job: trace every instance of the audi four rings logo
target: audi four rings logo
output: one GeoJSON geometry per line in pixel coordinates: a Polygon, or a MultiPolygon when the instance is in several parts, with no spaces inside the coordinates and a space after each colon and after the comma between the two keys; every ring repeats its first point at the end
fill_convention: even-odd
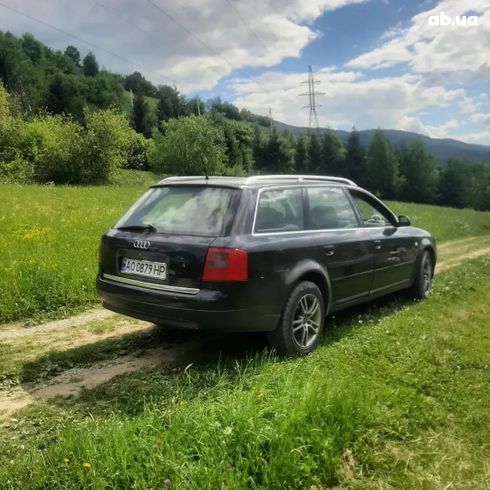
{"type": "Polygon", "coordinates": [[[150,241],[140,240],[136,240],[133,245],[134,247],[139,249],[148,250],[151,244],[150,241]]]}

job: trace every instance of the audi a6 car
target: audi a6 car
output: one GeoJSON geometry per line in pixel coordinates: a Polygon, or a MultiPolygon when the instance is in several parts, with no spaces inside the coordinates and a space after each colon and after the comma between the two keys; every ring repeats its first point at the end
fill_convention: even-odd
{"type": "Polygon", "coordinates": [[[172,327],[229,331],[267,331],[270,343],[281,355],[307,354],[317,346],[325,323],[325,317],[337,311],[395,291],[406,290],[415,298],[422,299],[430,294],[436,258],[436,243],[428,232],[411,226],[407,216],[397,216],[375,196],[346,179],[333,177],[282,175],[247,177],[170,177],[151,187],[101,239],[97,289],[106,308],[125,315],[172,327]]]}

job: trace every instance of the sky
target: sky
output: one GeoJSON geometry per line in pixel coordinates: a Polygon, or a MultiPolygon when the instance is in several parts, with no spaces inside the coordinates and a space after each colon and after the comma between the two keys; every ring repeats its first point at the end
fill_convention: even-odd
{"type": "Polygon", "coordinates": [[[0,29],[19,35],[29,31],[50,47],[63,50],[70,44],[77,46],[83,54],[92,50],[103,68],[120,73],[139,71],[154,83],[175,85],[182,93],[206,98],[216,96],[259,114],[266,115],[271,107],[273,119],[305,127],[308,123],[307,98],[299,96],[307,89],[303,84],[311,64],[317,84],[317,112],[320,126],[347,130],[354,126],[358,129],[381,128],[413,131],[437,138],[453,138],[468,142],[490,145],[490,0],[128,0],[0,0],[0,29]]]}

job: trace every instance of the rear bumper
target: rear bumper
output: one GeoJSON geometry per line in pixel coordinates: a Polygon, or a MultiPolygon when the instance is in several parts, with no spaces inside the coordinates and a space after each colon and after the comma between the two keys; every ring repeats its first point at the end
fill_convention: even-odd
{"type": "Polygon", "coordinates": [[[256,312],[246,304],[246,300],[237,301],[237,297],[231,297],[229,293],[213,289],[187,290],[179,288],[165,290],[149,289],[144,284],[122,284],[99,274],[97,281],[97,290],[101,298],[104,307],[121,314],[150,322],[184,329],[237,332],[270,331],[275,329],[279,320],[279,314],[265,314],[256,312]]]}

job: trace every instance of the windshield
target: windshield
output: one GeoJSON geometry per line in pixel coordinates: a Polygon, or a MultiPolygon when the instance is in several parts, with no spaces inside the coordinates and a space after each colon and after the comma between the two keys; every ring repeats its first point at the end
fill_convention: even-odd
{"type": "Polygon", "coordinates": [[[223,235],[225,228],[233,217],[232,198],[239,191],[234,189],[203,186],[171,186],[151,188],[123,217],[115,226],[115,228],[137,228],[150,230],[153,228],[160,233],[210,236],[223,235]]]}

